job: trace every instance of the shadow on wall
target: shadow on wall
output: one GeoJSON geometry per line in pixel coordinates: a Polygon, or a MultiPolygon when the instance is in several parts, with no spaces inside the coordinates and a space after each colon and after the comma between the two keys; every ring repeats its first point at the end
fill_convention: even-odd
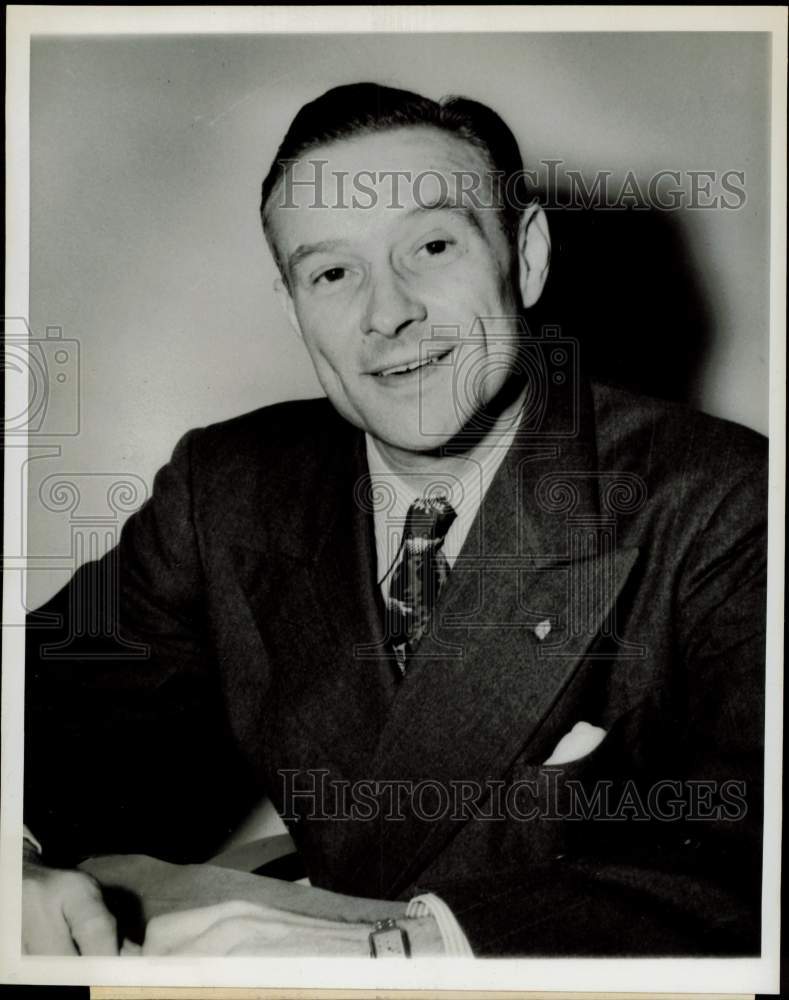
{"type": "Polygon", "coordinates": [[[529,317],[538,329],[541,324],[560,324],[563,335],[578,339],[581,366],[588,374],[644,394],[694,404],[711,337],[710,313],[701,291],[682,228],[675,215],[653,209],[581,210],[554,208],[547,211],[552,240],[551,271],[543,296],[529,317]]]}

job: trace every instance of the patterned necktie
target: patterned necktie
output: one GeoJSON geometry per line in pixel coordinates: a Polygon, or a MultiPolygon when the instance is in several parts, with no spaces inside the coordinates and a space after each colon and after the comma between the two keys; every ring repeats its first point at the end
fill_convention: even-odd
{"type": "Polygon", "coordinates": [[[389,633],[401,672],[405,673],[406,657],[413,652],[422,636],[428,631],[432,614],[441,588],[449,573],[448,561],[442,549],[445,536],[456,516],[456,512],[444,496],[416,499],[408,510],[404,528],[401,559],[392,576],[387,604],[389,616],[389,633]]]}

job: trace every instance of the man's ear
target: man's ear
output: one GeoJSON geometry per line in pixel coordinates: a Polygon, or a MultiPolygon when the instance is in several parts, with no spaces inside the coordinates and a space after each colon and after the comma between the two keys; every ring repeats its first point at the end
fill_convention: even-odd
{"type": "Polygon", "coordinates": [[[279,303],[285,314],[291,326],[298,335],[302,338],[302,333],[295,309],[292,297],[284,282],[281,278],[277,278],[274,283],[274,287],[279,303]]]}
{"type": "Polygon", "coordinates": [[[551,243],[546,215],[541,206],[535,202],[524,211],[518,226],[517,243],[519,270],[519,285],[523,306],[528,308],[534,305],[540,297],[547,279],[550,261],[551,243]]]}

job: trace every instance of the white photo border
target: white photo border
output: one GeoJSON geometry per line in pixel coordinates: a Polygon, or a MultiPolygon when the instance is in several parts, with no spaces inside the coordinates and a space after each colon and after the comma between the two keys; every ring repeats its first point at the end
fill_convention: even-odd
{"type": "MultiPolygon", "coordinates": [[[[652,991],[768,993],[778,989],[782,727],[782,654],[784,573],[786,213],[786,7],[487,6],[281,7],[12,6],[7,7],[7,206],[6,316],[29,316],[29,94],[30,38],[36,35],[124,35],[289,33],[556,32],[758,31],[772,34],[772,65],[770,295],[770,458],[766,737],[764,840],[762,957],[755,959],[607,959],[413,960],[407,963],[372,963],[364,960],[250,959],[44,958],[20,955],[22,793],[21,785],[24,610],[17,592],[5,587],[3,618],[2,755],[2,809],[0,813],[0,981],[13,983],[160,986],[266,986],[286,988],[469,989],[579,991],[652,991]]],[[[5,449],[5,549],[26,523],[22,485],[27,449],[21,446],[5,449]]],[[[7,414],[20,413],[26,406],[26,380],[7,381],[7,414]]]]}

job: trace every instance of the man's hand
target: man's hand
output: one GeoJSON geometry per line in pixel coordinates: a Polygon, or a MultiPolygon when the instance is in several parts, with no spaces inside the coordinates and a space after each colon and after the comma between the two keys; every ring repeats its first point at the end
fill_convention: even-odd
{"type": "MultiPolygon", "coordinates": [[[[231,901],[155,917],[147,925],[143,955],[181,955],[301,957],[370,957],[369,935],[374,926],[371,922],[322,919],[286,911],[268,905],[243,901],[231,901]]],[[[442,954],[443,948],[438,930],[431,918],[413,920],[403,918],[402,925],[408,929],[414,955],[442,954]]]]}
{"type": "Polygon", "coordinates": [[[72,955],[76,954],[102,956],[119,954],[116,923],[114,918],[105,906],[98,882],[88,874],[76,871],[48,868],[41,863],[35,850],[26,845],[23,863],[23,886],[22,939],[23,953],[45,955],[72,955]]]}
{"type": "Polygon", "coordinates": [[[368,935],[373,927],[368,923],[332,921],[295,914],[262,904],[239,901],[233,901],[156,917],[147,925],[143,955],[288,956],[326,956],[369,957],[368,935]]]}

